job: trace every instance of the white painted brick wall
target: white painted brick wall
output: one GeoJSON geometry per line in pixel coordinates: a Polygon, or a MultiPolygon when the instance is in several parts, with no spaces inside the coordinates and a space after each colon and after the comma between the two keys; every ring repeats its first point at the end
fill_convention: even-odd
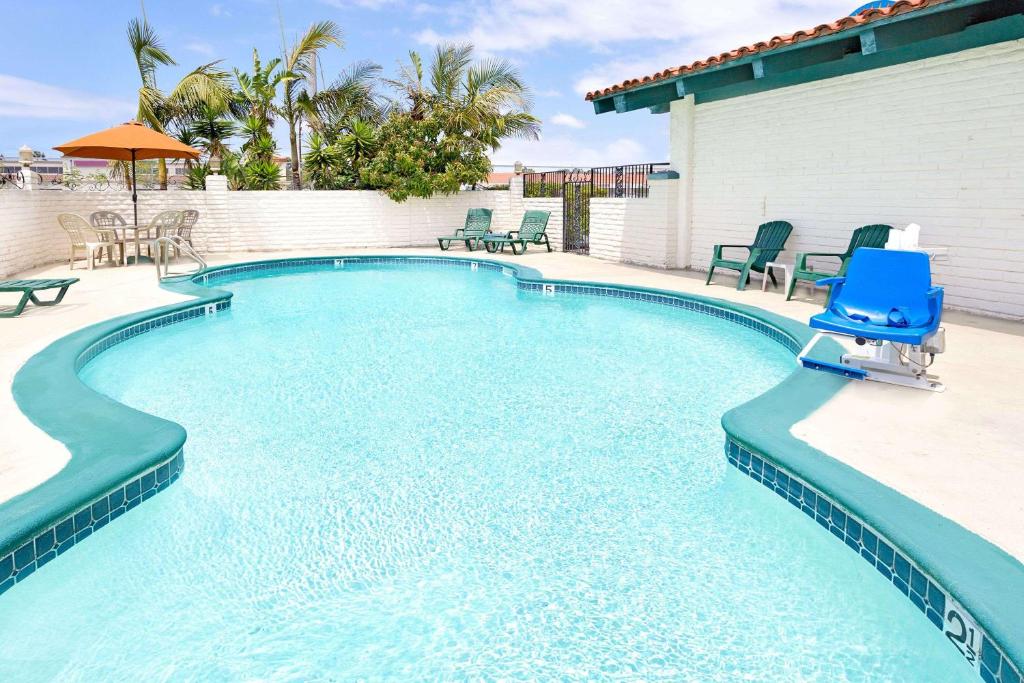
{"type": "MultiPolygon", "coordinates": [[[[494,209],[493,226],[501,231],[518,228],[525,208],[546,208],[539,204],[552,200],[523,200],[520,184],[517,195],[514,191],[476,191],[396,203],[376,191],[285,192],[151,191],[139,192],[140,224],[161,210],[196,208],[201,214],[192,236],[201,253],[300,249],[329,251],[341,247],[391,247],[432,245],[436,237],[463,225],[468,208],[481,207],[494,209]]],[[[68,259],[68,240],[55,218],[62,212],[78,213],[87,219],[91,212],[103,209],[116,210],[131,222],[130,193],[51,190],[6,190],[0,193],[0,278],[40,265],[68,259]]],[[[560,216],[552,219],[551,233],[554,243],[561,243],[560,200],[556,200],[560,216]]]]}
{"type": "Polygon", "coordinates": [[[665,268],[675,266],[677,232],[676,219],[676,204],[678,197],[678,180],[651,180],[649,196],[645,198],[590,198],[590,255],[600,259],[647,265],[665,268]]]}
{"type": "MultiPolygon", "coordinates": [[[[852,229],[868,223],[922,224],[922,245],[949,247],[949,260],[932,264],[935,282],[945,286],[947,306],[1013,318],[1024,317],[1024,41],[1012,41],[922,61],[696,106],[694,125],[691,258],[693,266],[705,270],[715,243],[749,243],[759,222],[782,218],[795,224],[788,259],[796,251],[844,251],[852,229]]],[[[672,136],[684,136],[681,116],[673,118],[672,136]]]]}

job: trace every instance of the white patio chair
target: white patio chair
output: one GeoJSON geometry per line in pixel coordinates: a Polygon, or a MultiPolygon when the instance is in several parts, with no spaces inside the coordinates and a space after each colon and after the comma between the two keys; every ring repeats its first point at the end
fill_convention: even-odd
{"type": "Polygon", "coordinates": [[[58,217],[58,221],[67,234],[71,244],[69,264],[73,270],[77,250],[84,250],[88,265],[88,269],[92,270],[94,266],[96,250],[100,250],[100,261],[103,257],[103,249],[107,250],[108,258],[117,265],[118,261],[114,259],[114,249],[121,248],[120,256],[123,261],[125,245],[124,240],[118,238],[113,229],[94,228],[83,217],[70,213],[60,213],[58,217]]]}

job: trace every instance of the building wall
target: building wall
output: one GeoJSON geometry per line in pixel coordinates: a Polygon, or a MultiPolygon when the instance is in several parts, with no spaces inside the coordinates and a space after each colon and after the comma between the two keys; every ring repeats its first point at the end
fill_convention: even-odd
{"type": "Polygon", "coordinates": [[[677,234],[676,215],[676,204],[678,200],[678,180],[650,180],[649,196],[645,198],[591,198],[590,203],[590,255],[602,259],[662,267],[673,267],[675,260],[677,234]]]}
{"type": "Polygon", "coordinates": [[[692,131],[687,130],[686,102],[673,103],[671,128],[673,156],[683,159],[691,154],[691,239],[681,246],[695,268],[706,269],[715,243],[749,243],[759,222],[783,218],[795,224],[786,261],[797,251],[844,251],[853,228],[870,223],[921,224],[921,245],[948,248],[948,260],[933,263],[934,281],[946,287],[947,306],[1008,317],[1024,318],[1024,115],[1024,41],[1013,41],[921,61],[692,107],[692,131]],[[684,141],[692,134],[692,150],[684,141]]]}
{"type": "MultiPolygon", "coordinates": [[[[195,244],[202,253],[303,249],[328,251],[340,247],[392,247],[432,245],[436,236],[463,226],[467,209],[481,207],[494,209],[493,225],[497,231],[518,228],[524,209],[534,208],[538,200],[523,200],[520,185],[518,197],[511,191],[476,191],[396,203],[376,191],[258,192],[199,191],[139,192],[140,224],[162,210],[195,208],[201,215],[192,235],[195,244]]],[[[69,241],[57,222],[57,214],[70,211],[86,218],[95,210],[117,210],[131,223],[132,210],[130,193],[53,190],[6,190],[0,193],[0,278],[37,266],[67,259],[69,241]]],[[[553,228],[561,235],[560,219],[553,228]]]]}

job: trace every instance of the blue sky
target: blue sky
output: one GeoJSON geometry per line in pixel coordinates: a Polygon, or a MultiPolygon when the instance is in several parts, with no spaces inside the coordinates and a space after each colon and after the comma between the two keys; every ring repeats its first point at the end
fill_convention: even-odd
{"type": "MultiPolygon", "coordinates": [[[[163,68],[157,82],[166,88],[195,65],[219,59],[228,67],[249,68],[253,46],[268,58],[281,52],[279,7],[289,41],[314,20],[331,19],[343,26],[347,48],[326,51],[321,64],[328,81],[350,62],[369,58],[392,74],[411,48],[426,53],[440,40],[472,40],[481,56],[500,56],[513,60],[534,92],[534,113],[545,122],[541,142],[510,141],[492,156],[496,165],[521,160],[531,166],[594,165],[667,160],[667,116],[644,113],[596,115],[582,96],[588,90],[691,61],[758,40],[831,21],[852,11],[858,0],[506,0],[451,2],[410,0],[146,0],[145,13],[180,66],[163,68]]],[[[0,154],[13,155],[22,143],[54,155],[52,145],[132,118],[138,77],[125,36],[126,23],[141,12],[139,0],[16,2],[4,0],[6,58],[0,66],[0,154]]],[[[283,141],[283,124],[277,123],[276,134],[283,141]]]]}

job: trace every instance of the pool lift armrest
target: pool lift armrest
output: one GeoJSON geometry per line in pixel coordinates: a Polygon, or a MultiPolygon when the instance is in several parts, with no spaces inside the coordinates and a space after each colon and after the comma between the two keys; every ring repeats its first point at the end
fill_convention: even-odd
{"type": "MultiPolygon", "coordinates": [[[[829,330],[819,329],[797,355],[797,364],[805,368],[839,375],[850,379],[875,381],[939,392],[945,391],[945,386],[934,377],[926,374],[936,355],[945,351],[944,328],[937,326],[919,337],[916,343],[899,343],[881,338],[871,338],[829,330]],[[853,338],[859,347],[867,347],[867,354],[846,353],[841,356],[839,364],[832,362],[810,357],[810,352],[823,336],[853,338]]],[[[940,315],[943,290],[937,286],[928,291],[929,307],[936,318],[940,315]]],[[[837,296],[845,280],[843,276],[816,281],[815,286],[834,286],[829,303],[837,296]]]]}

